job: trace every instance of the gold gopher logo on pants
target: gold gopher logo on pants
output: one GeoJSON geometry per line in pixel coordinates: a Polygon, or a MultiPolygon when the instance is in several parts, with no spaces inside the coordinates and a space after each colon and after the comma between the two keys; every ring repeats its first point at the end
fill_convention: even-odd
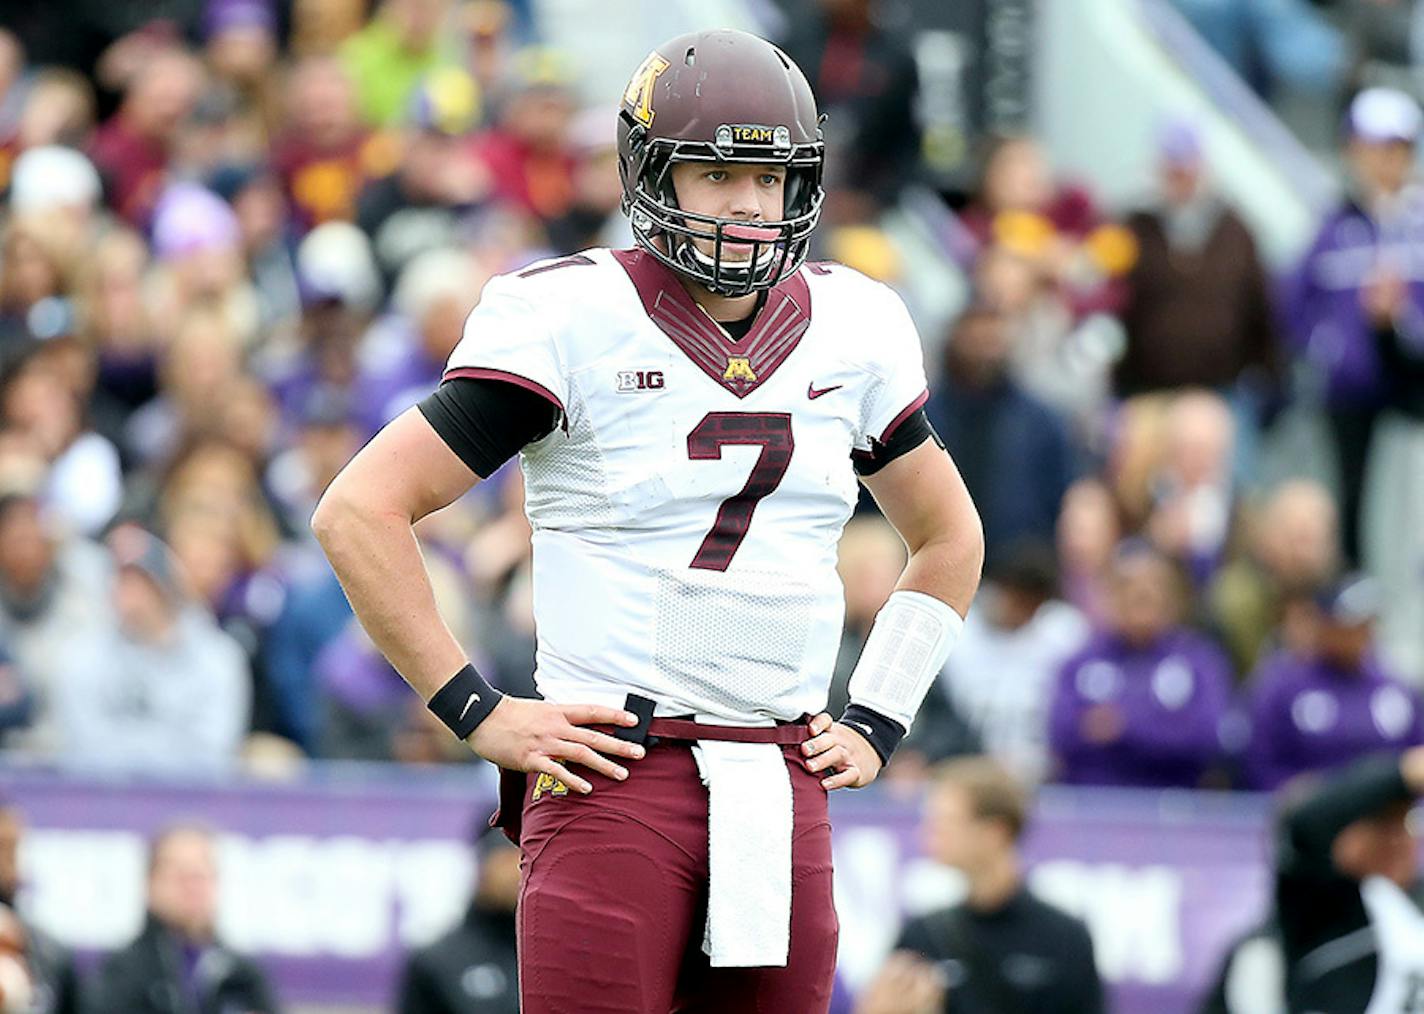
{"type": "Polygon", "coordinates": [[[547,792],[552,796],[559,797],[568,795],[568,786],[553,776],[546,773],[540,773],[537,778],[531,797],[531,801],[537,801],[547,792]]]}

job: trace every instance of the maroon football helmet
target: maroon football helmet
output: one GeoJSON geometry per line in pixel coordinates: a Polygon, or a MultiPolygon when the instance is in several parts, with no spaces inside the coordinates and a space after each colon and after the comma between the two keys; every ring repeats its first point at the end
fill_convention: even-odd
{"type": "Polygon", "coordinates": [[[654,50],[636,70],[623,96],[618,123],[619,170],[623,189],[622,206],[639,245],[658,260],[721,295],[742,295],[776,285],[803,264],[824,197],[821,185],[824,149],[814,95],[803,73],[781,50],[759,37],[735,30],[709,30],[678,36],[654,50]],[[770,164],[786,166],[783,220],[751,222],[692,213],[679,208],[670,174],[675,162],[770,164]],[[752,246],[748,261],[723,260],[722,252],[725,241],[752,246]],[[693,237],[712,240],[712,255],[696,249],[693,237]]]}

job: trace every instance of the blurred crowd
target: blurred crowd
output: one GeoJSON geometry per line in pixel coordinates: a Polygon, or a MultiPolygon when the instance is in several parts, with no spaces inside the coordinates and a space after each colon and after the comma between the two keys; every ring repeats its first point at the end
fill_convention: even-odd
{"type": "MultiPolygon", "coordinates": [[[[311,0],[194,0],[164,6],[164,18],[37,4],[0,41],[0,733],[6,754],[66,767],[172,773],[290,770],[308,758],[470,763],[362,634],[306,523],[324,486],[373,432],[433,388],[485,278],[594,244],[625,245],[611,106],[589,101],[568,57],[542,45],[522,4],[491,0],[311,0]],[[75,38],[103,37],[83,59],[55,48],[62,17],[90,18],[75,38]]],[[[924,334],[933,388],[927,411],[962,471],[986,524],[987,578],[962,640],[889,774],[907,780],[950,755],[986,751],[1032,782],[1272,788],[1296,772],[1424,740],[1419,693],[1373,644],[1381,594],[1360,568],[1366,470],[1379,420],[1424,415],[1424,206],[1412,178],[1421,112],[1406,92],[1373,86],[1351,101],[1341,137],[1349,194],[1296,266],[1269,272],[1243,219],[1213,188],[1200,125],[1167,115],[1158,128],[1156,190],[1134,210],[1110,212],[1084,186],[1058,178],[1031,136],[993,138],[972,191],[948,195],[953,224],[941,270],[970,294],[945,331],[924,334]],[[1339,490],[1299,476],[1263,489],[1257,478],[1261,442],[1293,400],[1322,411],[1339,490]]],[[[905,266],[877,222],[919,170],[911,37],[876,20],[872,0],[823,0],[785,41],[830,112],[829,200],[817,250],[896,285],[905,266]]],[[[518,467],[509,467],[418,529],[442,611],[483,672],[513,694],[533,692],[528,540],[518,467]]],[[[831,708],[903,561],[903,547],[867,502],[842,544],[848,615],[831,708]]]]}

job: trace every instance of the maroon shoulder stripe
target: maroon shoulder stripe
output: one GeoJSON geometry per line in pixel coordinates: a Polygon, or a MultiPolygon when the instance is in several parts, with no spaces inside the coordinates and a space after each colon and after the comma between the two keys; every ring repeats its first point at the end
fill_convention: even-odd
{"type": "Polygon", "coordinates": [[[897,415],[884,430],[879,438],[881,444],[886,443],[898,427],[916,411],[921,408],[927,403],[930,393],[926,390],[918,396],[897,415]]]}
{"type": "Polygon", "coordinates": [[[460,379],[487,379],[498,380],[510,383],[540,395],[549,401],[563,413],[565,409],[560,399],[552,392],[542,385],[531,379],[512,372],[496,369],[472,367],[458,367],[447,370],[444,374],[442,380],[460,379]]]}

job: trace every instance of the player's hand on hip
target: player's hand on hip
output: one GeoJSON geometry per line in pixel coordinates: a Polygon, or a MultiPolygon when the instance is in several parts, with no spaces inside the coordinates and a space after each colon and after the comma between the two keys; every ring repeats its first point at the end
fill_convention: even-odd
{"type": "Polygon", "coordinates": [[[638,759],[645,755],[644,747],[583,726],[592,725],[636,726],[637,717],[619,707],[561,704],[505,696],[466,741],[476,754],[506,769],[550,775],[581,794],[593,791],[590,782],[571,773],[566,764],[575,762],[614,780],[625,780],[629,771],[609,757],[638,759]]]}
{"type": "Polygon", "coordinates": [[[878,755],[868,741],[857,731],[832,719],[829,714],[824,712],[812,718],[809,724],[813,736],[801,746],[807,768],[814,773],[827,773],[821,784],[828,790],[842,788],[856,788],[868,785],[875,780],[882,766],[878,755]]]}

